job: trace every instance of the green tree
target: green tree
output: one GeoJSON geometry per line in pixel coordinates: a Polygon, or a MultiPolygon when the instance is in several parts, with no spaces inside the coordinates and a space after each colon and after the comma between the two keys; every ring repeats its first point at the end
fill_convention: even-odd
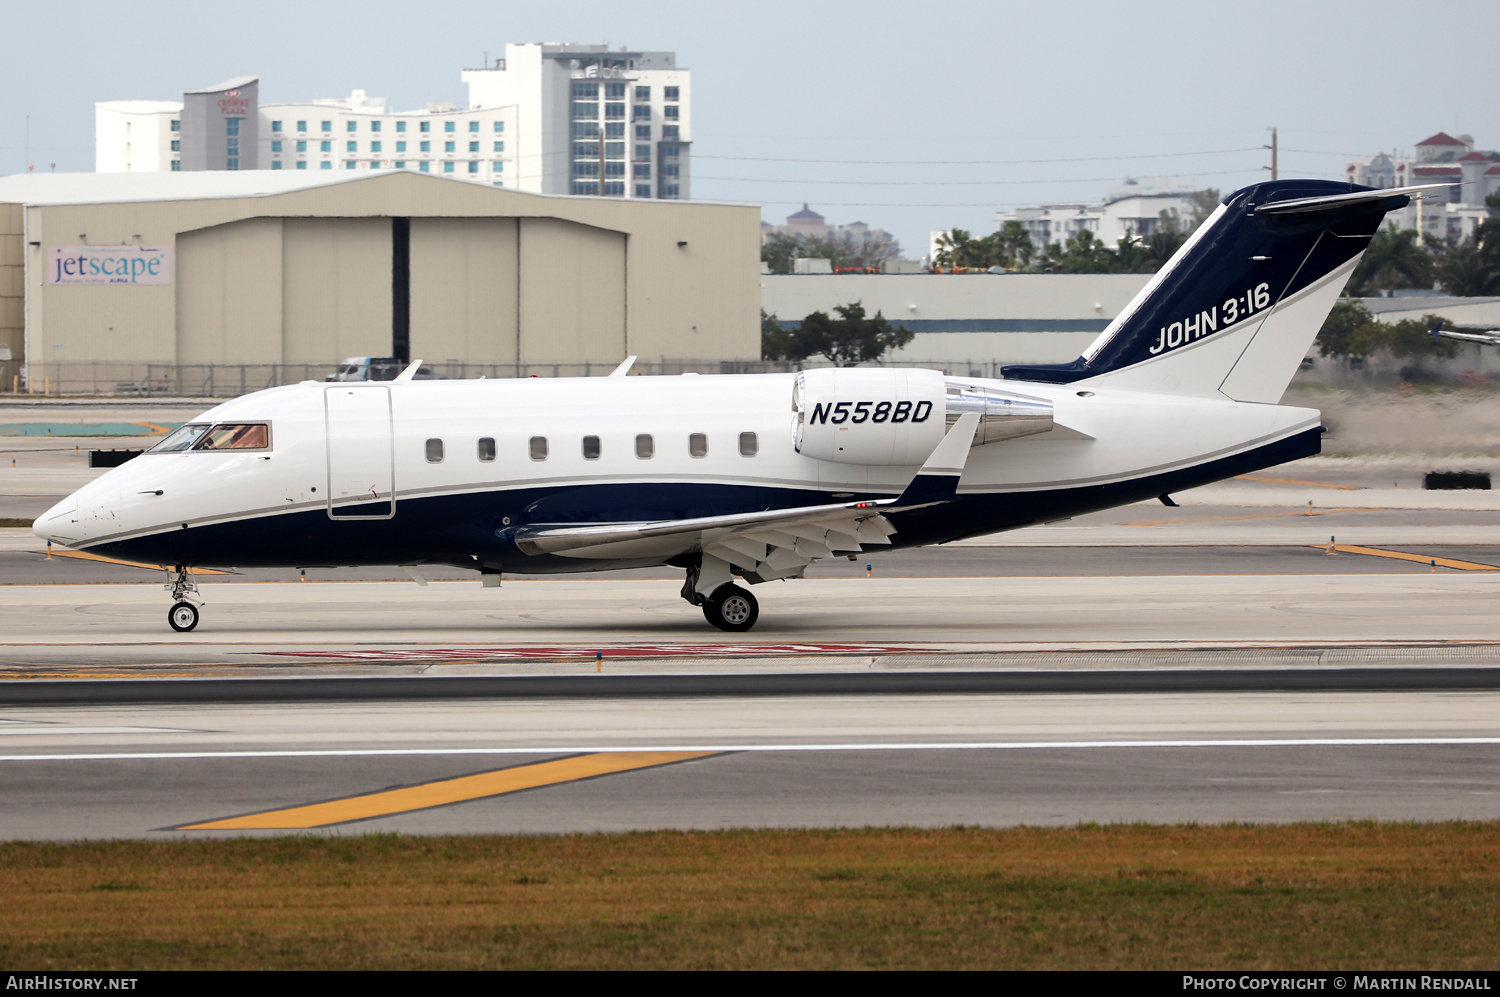
{"type": "Polygon", "coordinates": [[[1375,322],[1370,312],[1359,302],[1344,298],[1334,305],[1315,339],[1321,356],[1340,359],[1363,360],[1375,350],[1375,322]]]}
{"type": "Polygon", "coordinates": [[[1482,245],[1477,235],[1453,244],[1442,247],[1436,251],[1434,272],[1438,283],[1450,294],[1461,296],[1485,296],[1500,293],[1500,273],[1487,266],[1481,252],[1482,245]]]}
{"type": "Polygon", "coordinates": [[[1220,190],[1213,188],[1208,188],[1190,194],[1188,199],[1193,208],[1191,218],[1191,229],[1196,230],[1217,208],[1222,200],[1220,190]]]}
{"type": "Polygon", "coordinates": [[[1427,314],[1418,319],[1411,319],[1389,324],[1379,324],[1378,346],[1399,359],[1452,358],[1458,354],[1459,342],[1434,336],[1434,329],[1454,329],[1453,323],[1434,314],[1427,314]]]}
{"type": "Polygon", "coordinates": [[[1384,290],[1389,297],[1398,288],[1429,288],[1433,281],[1433,256],[1417,243],[1417,232],[1413,230],[1400,230],[1392,223],[1374,236],[1350,279],[1350,293],[1359,296],[1370,296],[1371,291],[1384,290]]]}
{"type": "Polygon", "coordinates": [[[1000,230],[990,237],[995,242],[999,257],[999,265],[1011,270],[1024,270],[1030,265],[1035,255],[1035,249],[1029,232],[1021,222],[1016,220],[1008,220],[1000,230]]]}
{"type": "Polygon", "coordinates": [[[1490,194],[1486,201],[1490,217],[1479,225],[1473,235],[1459,243],[1445,247],[1436,254],[1436,275],[1441,286],[1451,294],[1466,296],[1486,296],[1500,294],[1500,192],[1490,194]]]}
{"type": "Polygon", "coordinates": [[[936,241],[936,252],[932,263],[937,265],[951,267],[969,267],[979,265],[971,261],[979,251],[971,234],[966,230],[955,228],[939,235],[936,241]]]}
{"type": "Polygon", "coordinates": [[[981,269],[1000,267],[1009,270],[1021,270],[1029,266],[1035,256],[1035,249],[1028,231],[1020,221],[1009,220],[1001,229],[982,238],[976,238],[963,229],[954,229],[939,236],[934,263],[941,266],[981,269]]]}
{"type": "Polygon", "coordinates": [[[1343,359],[1360,360],[1382,352],[1401,360],[1419,360],[1427,358],[1450,358],[1457,355],[1458,345],[1455,341],[1436,337],[1433,333],[1434,328],[1453,329],[1452,322],[1431,314],[1395,323],[1379,323],[1360,302],[1344,299],[1336,303],[1318,334],[1316,342],[1321,356],[1343,359]]]}
{"type": "Polygon", "coordinates": [[[915,334],[898,325],[892,325],[879,311],[872,317],[867,317],[861,301],[848,305],[834,307],[839,317],[834,319],[824,312],[813,312],[804,318],[797,333],[797,350],[803,350],[802,357],[821,354],[839,368],[876,360],[890,350],[903,347],[911,342],[915,334]]]}
{"type": "Polygon", "coordinates": [[[1100,259],[1101,265],[1107,265],[1112,269],[1091,272],[1137,273],[1155,273],[1171,258],[1186,240],[1188,235],[1174,216],[1171,223],[1153,232],[1143,240],[1132,237],[1122,238],[1111,259],[1100,259]]]}
{"type": "Polygon", "coordinates": [[[832,240],[843,244],[842,254],[847,263],[837,265],[860,267],[876,267],[886,261],[899,258],[901,251],[900,243],[889,235],[869,238],[861,242],[855,242],[852,235],[847,234],[843,240],[832,240]]]}
{"type": "Polygon", "coordinates": [[[765,237],[762,244],[761,261],[767,263],[772,273],[787,274],[793,272],[795,259],[828,259],[835,268],[856,268],[871,267],[900,256],[900,243],[888,236],[873,238],[856,244],[851,235],[845,238],[798,235],[781,232],[774,232],[765,237]]]}
{"type": "Polygon", "coordinates": [[[768,315],[762,308],[761,315],[762,354],[764,360],[783,361],[798,361],[804,359],[809,354],[800,348],[800,338],[796,330],[790,330],[782,326],[775,315],[768,315]]]}
{"type": "Polygon", "coordinates": [[[760,260],[767,264],[771,272],[777,274],[790,274],[793,269],[792,262],[796,256],[799,247],[797,237],[787,233],[773,232],[763,240],[760,260]]]}
{"type": "Polygon", "coordinates": [[[1053,243],[1048,249],[1052,272],[1073,274],[1117,273],[1116,268],[1119,262],[1115,252],[1107,247],[1088,230],[1083,230],[1069,236],[1064,244],[1053,243]]]}

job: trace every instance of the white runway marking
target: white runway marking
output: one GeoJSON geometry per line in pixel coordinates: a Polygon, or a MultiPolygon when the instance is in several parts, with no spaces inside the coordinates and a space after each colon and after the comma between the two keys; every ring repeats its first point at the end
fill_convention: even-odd
{"type": "Polygon", "coordinates": [[[1500,737],[1393,737],[1389,738],[1324,738],[981,742],[915,742],[828,744],[701,744],[632,746],[563,745],[493,748],[332,749],[306,750],[82,753],[0,755],[0,762],[109,760],[154,760],[432,756],[466,756],[635,752],[711,752],[715,753],[780,752],[1091,749],[1140,748],[1299,747],[1458,746],[1500,746],[1500,737]]]}

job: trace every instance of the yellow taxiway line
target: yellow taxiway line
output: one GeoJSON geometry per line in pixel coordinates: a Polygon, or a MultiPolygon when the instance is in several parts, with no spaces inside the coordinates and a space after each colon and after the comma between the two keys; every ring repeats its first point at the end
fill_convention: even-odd
{"type": "Polygon", "coordinates": [[[1348,553],[1397,559],[1460,570],[1481,571],[1493,571],[1500,570],[1500,565],[1495,565],[1427,555],[1385,550],[1357,545],[1339,544],[1314,544],[1309,546],[1327,550],[1331,547],[1336,553],[1348,553]]]}
{"type": "Polygon", "coordinates": [[[330,801],[178,826],[173,830],[306,829],[380,817],[618,773],[654,767],[720,754],[712,751],[629,751],[585,754],[330,801]]]}

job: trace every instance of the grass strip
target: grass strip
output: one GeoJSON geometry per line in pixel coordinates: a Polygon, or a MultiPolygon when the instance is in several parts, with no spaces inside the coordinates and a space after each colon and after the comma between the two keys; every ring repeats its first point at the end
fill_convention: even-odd
{"type": "Polygon", "coordinates": [[[0,518],[0,528],[31,528],[33,524],[33,520],[29,519],[15,518],[0,518]]]}
{"type": "Polygon", "coordinates": [[[1500,822],[1194,826],[1088,825],[1070,828],[793,830],[533,836],[306,836],[246,839],[0,844],[0,964],[29,969],[947,968],[1492,969],[1500,946],[1500,822]]]}

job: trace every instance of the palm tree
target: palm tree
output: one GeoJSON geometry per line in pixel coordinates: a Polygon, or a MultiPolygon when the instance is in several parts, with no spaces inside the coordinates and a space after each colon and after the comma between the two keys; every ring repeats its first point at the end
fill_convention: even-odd
{"type": "Polygon", "coordinates": [[[1433,256],[1417,243],[1417,232],[1411,229],[1398,231],[1394,223],[1375,235],[1351,278],[1351,292],[1362,296],[1372,289],[1384,289],[1387,296],[1392,296],[1395,288],[1431,287],[1433,272],[1433,256]]]}

